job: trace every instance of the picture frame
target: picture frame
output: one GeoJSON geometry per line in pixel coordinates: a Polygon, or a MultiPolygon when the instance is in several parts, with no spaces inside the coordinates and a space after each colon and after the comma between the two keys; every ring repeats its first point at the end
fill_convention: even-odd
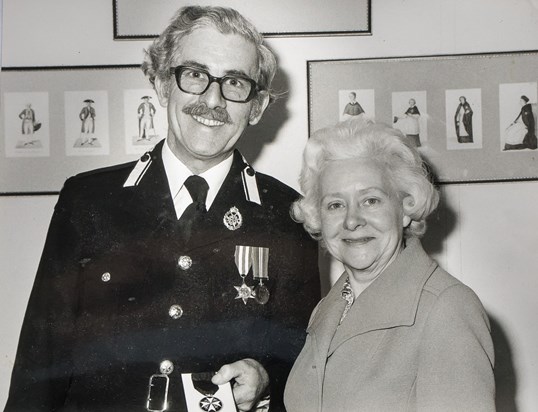
{"type": "Polygon", "coordinates": [[[537,122],[538,75],[535,69],[538,64],[538,53],[534,51],[517,52],[353,59],[343,60],[312,60],[307,62],[309,120],[309,136],[314,131],[350,117],[348,105],[355,99],[368,110],[355,109],[355,114],[388,124],[398,129],[416,145],[429,166],[436,181],[440,184],[532,180],[538,180],[538,150],[536,146],[537,122]],[[532,113],[533,125],[525,126],[524,108],[532,113]]]}
{"type": "Polygon", "coordinates": [[[0,73],[1,90],[0,132],[0,195],[40,194],[58,194],[66,178],[81,172],[135,160],[166,136],[167,128],[166,109],[160,106],[154,90],[138,65],[117,65],[113,66],[11,67],[4,67],[0,73]]]}
{"type": "MultiPolygon", "coordinates": [[[[371,0],[335,0],[328,2],[321,0],[274,0],[270,2],[259,0],[250,0],[246,2],[239,0],[200,0],[195,3],[201,6],[222,6],[234,8],[251,21],[265,37],[325,36],[346,35],[371,35],[371,0]]],[[[159,34],[179,8],[178,2],[171,0],[113,0],[114,34],[114,40],[129,40],[155,38],[159,34]]]]}

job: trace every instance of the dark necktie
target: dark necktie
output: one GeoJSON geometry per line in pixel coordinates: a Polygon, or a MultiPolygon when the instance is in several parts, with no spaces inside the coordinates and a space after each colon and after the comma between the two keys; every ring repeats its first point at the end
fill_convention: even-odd
{"type": "Polygon", "coordinates": [[[209,187],[205,179],[196,175],[194,175],[187,178],[184,184],[188,191],[193,201],[184,211],[179,220],[181,228],[182,237],[186,243],[190,239],[193,225],[203,217],[207,211],[205,204],[209,187]]]}

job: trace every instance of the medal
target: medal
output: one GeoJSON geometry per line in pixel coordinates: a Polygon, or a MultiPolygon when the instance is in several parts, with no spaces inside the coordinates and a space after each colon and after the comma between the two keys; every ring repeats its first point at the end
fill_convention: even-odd
{"type": "Polygon", "coordinates": [[[229,230],[233,231],[238,229],[242,226],[243,220],[242,216],[238,209],[234,206],[234,207],[230,208],[225,214],[223,218],[223,222],[226,228],[229,230]]]}
{"type": "Polygon", "coordinates": [[[223,405],[222,401],[218,398],[213,395],[218,391],[219,387],[211,382],[211,374],[207,373],[195,373],[191,375],[193,385],[196,390],[205,396],[200,400],[199,405],[200,409],[207,412],[216,412],[222,409],[223,405]]]}
{"type": "Polygon", "coordinates": [[[260,282],[254,287],[254,295],[256,302],[263,305],[267,303],[269,299],[270,295],[268,288],[264,285],[264,280],[268,280],[268,266],[269,248],[259,247],[254,248],[252,256],[253,264],[253,277],[260,282]]]}
{"type": "Polygon", "coordinates": [[[200,400],[199,406],[202,410],[211,412],[212,411],[219,411],[222,407],[222,402],[217,398],[213,396],[207,396],[200,400]]]}
{"type": "Polygon", "coordinates": [[[238,293],[235,299],[242,299],[245,305],[246,305],[248,298],[254,298],[254,293],[251,287],[248,286],[245,282],[245,278],[249,271],[252,264],[252,253],[254,248],[249,246],[236,246],[235,255],[235,262],[242,280],[241,286],[234,286],[238,293]]]}

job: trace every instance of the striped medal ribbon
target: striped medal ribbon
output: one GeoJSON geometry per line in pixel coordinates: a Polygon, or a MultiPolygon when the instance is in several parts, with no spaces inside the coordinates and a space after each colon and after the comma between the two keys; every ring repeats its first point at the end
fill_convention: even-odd
{"type": "Polygon", "coordinates": [[[269,280],[268,274],[268,270],[269,248],[263,247],[257,247],[253,252],[253,276],[255,280],[258,280],[258,284],[254,288],[254,295],[256,302],[263,305],[267,303],[269,299],[270,295],[269,291],[267,287],[263,282],[269,280]]]}
{"type": "Polygon", "coordinates": [[[235,263],[240,275],[242,279],[242,283],[241,286],[233,286],[237,291],[237,295],[234,299],[242,299],[245,305],[246,305],[248,298],[254,298],[254,293],[253,289],[246,284],[245,279],[249,271],[252,264],[252,256],[254,247],[248,246],[243,246],[237,245],[235,251],[235,263]]]}

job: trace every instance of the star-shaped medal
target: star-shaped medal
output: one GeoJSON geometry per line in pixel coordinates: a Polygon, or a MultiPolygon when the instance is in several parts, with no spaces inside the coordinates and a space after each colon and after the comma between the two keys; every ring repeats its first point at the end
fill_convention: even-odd
{"type": "Polygon", "coordinates": [[[208,395],[201,400],[199,404],[200,408],[205,411],[211,412],[215,412],[220,410],[223,406],[221,401],[217,398],[213,396],[209,395],[208,395]]]}
{"type": "Polygon", "coordinates": [[[252,288],[243,283],[241,286],[234,286],[238,293],[235,299],[242,299],[245,305],[246,305],[247,301],[249,298],[253,298],[255,297],[252,288]]]}

